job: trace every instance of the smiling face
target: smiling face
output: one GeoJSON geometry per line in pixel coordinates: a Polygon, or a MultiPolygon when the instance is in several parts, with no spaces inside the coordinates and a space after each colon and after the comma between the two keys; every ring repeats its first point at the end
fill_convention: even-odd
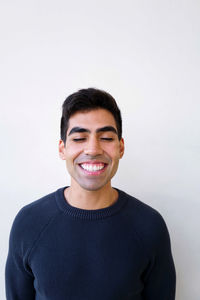
{"type": "Polygon", "coordinates": [[[87,191],[97,191],[104,187],[111,188],[111,179],[117,171],[119,160],[123,155],[124,151],[124,143],[122,138],[119,142],[117,133],[117,129],[114,117],[110,112],[104,109],[97,109],[89,111],[80,111],[71,116],[69,122],[65,146],[61,139],[59,143],[59,149],[60,157],[64,160],[66,160],[66,164],[68,171],[71,176],[71,188],[77,184],[87,191]]]}

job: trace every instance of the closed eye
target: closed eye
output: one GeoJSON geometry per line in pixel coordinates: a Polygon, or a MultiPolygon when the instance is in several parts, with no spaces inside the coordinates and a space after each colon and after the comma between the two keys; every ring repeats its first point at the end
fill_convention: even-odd
{"type": "Polygon", "coordinates": [[[86,138],[74,138],[73,141],[76,142],[80,142],[86,140],[86,138]]]}
{"type": "Polygon", "coordinates": [[[106,138],[102,137],[101,140],[112,141],[114,139],[112,138],[106,138]]]}

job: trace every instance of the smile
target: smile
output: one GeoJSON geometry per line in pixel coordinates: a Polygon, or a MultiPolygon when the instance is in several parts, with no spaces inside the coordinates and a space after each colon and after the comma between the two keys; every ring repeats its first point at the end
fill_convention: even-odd
{"type": "Polygon", "coordinates": [[[79,165],[82,169],[88,173],[93,174],[98,174],[102,173],[105,169],[107,165],[108,164],[102,163],[97,163],[99,164],[91,163],[93,164],[89,163],[81,163],[83,164],[79,164],[79,165]]]}

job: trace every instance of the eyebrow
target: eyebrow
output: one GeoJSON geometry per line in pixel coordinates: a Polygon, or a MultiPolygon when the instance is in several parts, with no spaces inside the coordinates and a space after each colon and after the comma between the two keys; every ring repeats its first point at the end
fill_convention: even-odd
{"type": "MultiPolygon", "coordinates": [[[[74,133],[81,133],[85,132],[90,133],[92,132],[88,129],[80,127],[73,127],[70,131],[68,135],[68,136],[74,133]]],[[[118,134],[116,129],[112,126],[104,126],[106,127],[98,128],[96,131],[96,133],[103,132],[108,132],[108,131],[112,132],[116,134],[118,134]]]]}

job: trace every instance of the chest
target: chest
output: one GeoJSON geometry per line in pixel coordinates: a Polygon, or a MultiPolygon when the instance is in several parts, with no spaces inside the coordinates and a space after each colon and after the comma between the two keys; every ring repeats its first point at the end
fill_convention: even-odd
{"type": "Polygon", "coordinates": [[[107,299],[111,300],[124,299],[122,300],[130,299],[139,300],[143,288],[142,275],[147,263],[143,253],[139,239],[133,229],[127,229],[108,223],[102,225],[102,223],[67,223],[61,222],[56,225],[46,230],[38,241],[30,257],[30,263],[35,279],[35,288],[39,299],[66,299],[88,299],[107,299]],[[42,295],[44,298],[40,298],[39,295],[42,295]]]}

